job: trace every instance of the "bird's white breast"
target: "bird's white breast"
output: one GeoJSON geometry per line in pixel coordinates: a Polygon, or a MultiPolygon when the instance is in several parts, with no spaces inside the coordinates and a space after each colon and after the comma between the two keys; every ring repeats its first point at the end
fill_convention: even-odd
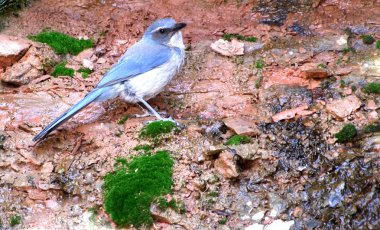
{"type": "Polygon", "coordinates": [[[124,89],[121,89],[121,97],[128,102],[134,103],[138,102],[137,98],[141,98],[147,100],[155,96],[162,91],[165,86],[169,83],[179,70],[183,62],[184,58],[184,50],[181,49],[181,52],[177,52],[176,50],[172,50],[172,55],[169,61],[147,72],[134,77],[130,79],[121,86],[124,89]]]}

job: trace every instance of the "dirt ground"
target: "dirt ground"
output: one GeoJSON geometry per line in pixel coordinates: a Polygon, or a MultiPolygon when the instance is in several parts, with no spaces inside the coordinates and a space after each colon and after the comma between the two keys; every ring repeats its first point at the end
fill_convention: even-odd
{"type": "MultiPolygon", "coordinates": [[[[169,150],[175,160],[173,197],[184,202],[186,211],[183,215],[170,210],[155,213],[156,221],[152,228],[165,229],[380,229],[380,139],[378,133],[364,133],[363,128],[369,124],[377,124],[380,102],[376,94],[365,93],[362,88],[369,82],[380,81],[380,49],[376,49],[374,44],[364,44],[361,35],[370,35],[380,40],[380,0],[359,0],[343,1],[328,0],[252,1],[193,0],[145,1],[141,0],[125,1],[96,1],[92,0],[70,1],[36,0],[6,20],[1,34],[22,38],[48,28],[80,38],[92,38],[96,45],[75,57],[67,56],[69,66],[78,69],[84,59],[89,60],[95,71],[87,78],[52,78],[42,71],[26,84],[19,86],[0,83],[0,229],[9,229],[11,216],[21,215],[21,223],[11,229],[109,229],[116,228],[103,209],[102,185],[104,175],[113,169],[116,156],[128,157],[139,153],[133,150],[136,145],[150,143],[140,139],[138,135],[145,122],[154,118],[131,118],[124,124],[117,123],[121,116],[142,113],[139,107],[118,101],[91,106],[66,123],[41,143],[35,144],[31,139],[45,126],[86,94],[129,47],[141,37],[146,27],[155,19],[169,16],[188,25],[183,32],[186,49],[186,62],[182,70],[160,95],[149,102],[187,127],[155,148],[169,150]],[[257,42],[244,42],[244,55],[227,57],[212,50],[210,45],[228,32],[257,37],[257,42]],[[360,132],[351,142],[337,143],[334,135],[347,123],[354,124],[360,132]],[[235,133],[250,135],[252,139],[250,143],[228,147],[222,144],[235,133]],[[258,61],[264,63],[264,68],[257,68],[258,61]]],[[[33,42],[29,52],[41,58],[58,58],[45,46],[33,42]]]]}

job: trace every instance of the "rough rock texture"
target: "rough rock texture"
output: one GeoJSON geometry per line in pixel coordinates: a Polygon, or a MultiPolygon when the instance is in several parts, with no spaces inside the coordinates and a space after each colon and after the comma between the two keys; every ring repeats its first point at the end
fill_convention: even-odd
{"type": "Polygon", "coordinates": [[[238,176],[239,176],[239,171],[237,163],[238,157],[237,159],[237,155],[230,151],[227,150],[220,153],[218,158],[219,159],[215,160],[214,166],[217,171],[227,179],[234,178],[238,176]]]}
{"type": "Polygon", "coordinates": [[[335,116],[340,119],[342,119],[346,117],[356,110],[361,107],[362,103],[358,97],[354,95],[351,95],[344,98],[332,101],[326,105],[326,110],[331,113],[335,116]]]}
{"type": "Polygon", "coordinates": [[[26,40],[17,37],[13,37],[5,35],[0,35],[0,69],[4,69],[7,67],[11,66],[21,58],[29,48],[31,44],[26,40]]]}
{"type": "Polygon", "coordinates": [[[22,85],[27,84],[33,80],[38,78],[44,74],[44,73],[52,71],[53,67],[60,61],[60,57],[53,52],[47,45],[37,43],[33,43],[33,45],[19,61],[15,64],[7,69],[4,73],[0,74],[1,81],[11,84],[16,85],[22,85]]]}

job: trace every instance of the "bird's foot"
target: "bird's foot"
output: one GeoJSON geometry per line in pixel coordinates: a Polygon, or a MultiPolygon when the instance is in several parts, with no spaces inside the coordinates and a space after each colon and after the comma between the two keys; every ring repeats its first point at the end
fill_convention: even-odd
{"type": "MultiPolygon", "coordinates": [[[[164,118],[160,120],[163,121],[169,121],[174,123],[177,127],[177,128],[182,129],[186,128],[184,127],[186,126],[176,121],[171,117],[167,117],[169,118],[164,118]]],[[[158,120],[153,120],[155,121],[146,121],[144,124],[146,125],[156,121],[158,120]]]]}

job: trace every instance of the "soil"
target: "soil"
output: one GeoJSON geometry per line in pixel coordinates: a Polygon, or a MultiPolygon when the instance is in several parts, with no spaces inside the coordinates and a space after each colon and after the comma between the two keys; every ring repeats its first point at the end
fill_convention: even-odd
{"type": "Polygon", "coordinates": [[[41,143],[36,144],[31,140],[41,129],[90,91],[102,76],[134,42],[141,37],[146,27],[155,19],[169,16],[188,25],[183,32],[186,49],[186,62],[181,72],[160,95],[150,101],[152,106],[167,113],[186,128],[157,144],[156,148],[169,150],[175,160],[173,197],[183,202],[187,211],[183,214],[167,211],[160,211],[153,228],[164,229],[240,229],[256,226],[269,226],[279,220],[293,223],[291,229],[380,229],[380,139],[378,133],[364,133],[363,128],[369,123],[377,124],[380,102],[376,94],[366,94],[362,89],[366,83],[380,81],[380,49],[362,43],[361,35],[370,35],[380,40],[380,2],[364,0],[337,1],[333,0],[301,0],[281,1],[261,0],[245,1],[199,0],[141,1],[96,1],[92,0],[70,1],[36,0],[4,21],[2,34],[23,38],[47,28],[66,33],[79,38],[92,38],[95,42],[95,47],[75,57],[67,56],[68,64],[77,69],[83,59],[89,57],[94,66],[94,72],[85,80],[78,75],[73,78],[51,78],[41,74],[27,85],[17,86],[0,83],[0,229],[9,229],[11,216],[21,215],[21,223],[11,228],[19,229],[111,229],[116,227],[103,209],[102,183],[104,175],[113,169],[114,159],[139,154],[133,149],[136,145],[150,143],[141,139],[138,134],[145,122],[155,118],[130,118],[123,124],[117,124],[122,116],[144,113],[139,107],[127,104],[119,100],[91,106],[66,123],[41,143]],[[221,38],[226,32],[258,37],[257,43],[244,42],[244,56],[223,57],[210,48],[211,43],[221,38]],[[347,123],[353,123],[359,131],[354,139],[345,143],[336,143],[335,134],[347,123]],[[246,128],[252,142],[236,147],[223,145],[229,137],[246,128]],[[265,62],[263,68],[256,68],[258,60],[265,62]]]}

